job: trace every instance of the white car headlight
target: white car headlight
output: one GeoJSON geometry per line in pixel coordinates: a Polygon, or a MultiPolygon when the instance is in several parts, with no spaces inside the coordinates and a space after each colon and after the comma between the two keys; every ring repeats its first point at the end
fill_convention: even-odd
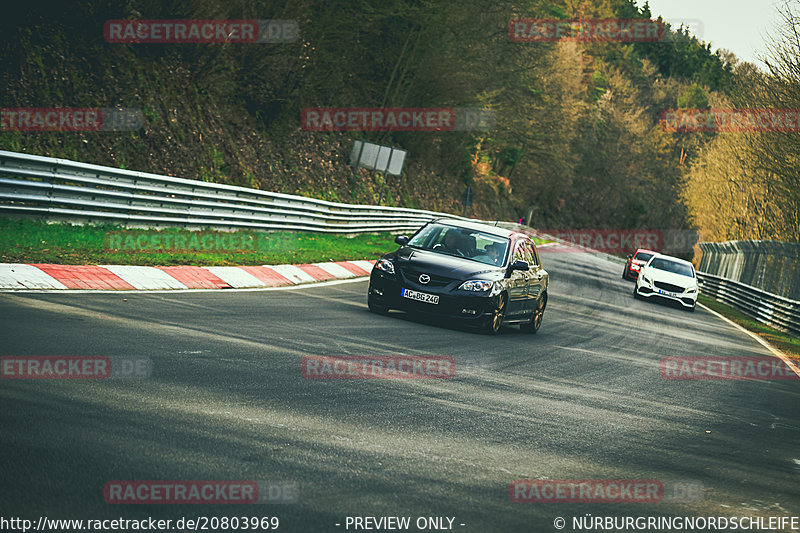
{"type": "Polygon", "coordinates": [[[697,292],[697,288],[695,287],[690,287],[685,290],[686,293],[693,293],[697,292]]]}
{"type": "Polygon", "coordinates": [[[387,259],[381,259],[375,264],[375,268],[393,275],[395,272],[394,266],[392,262],[387,259]]]}
{"type": "Polygon", "coordinates": [[[470,280],[462,283],[458,288],[462,290],[478,292],[483,292],[490,291],[495,288],[495,283],[491,281],[479,280],[470,280]]]}

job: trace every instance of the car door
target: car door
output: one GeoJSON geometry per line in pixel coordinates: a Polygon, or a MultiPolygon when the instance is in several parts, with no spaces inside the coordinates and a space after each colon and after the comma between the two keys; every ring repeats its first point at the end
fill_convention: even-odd
{"type": "Polygon", "coordinates": [[[530,267],[528,284],[527,289],[525,310],[530,313],[536,308],[537,302],[541,294],[546,290],[548,281],[548,275],[542,266],[535,245],[531,240],[527,240],[526,245],[531,260],[529,263],[530,267]]]}
{"type": "MultiPolygon", "coordinates": [[[[516,317],[521,315],[525,312],[525,308],[527,296],[527,290],[529,273],[526,271],[515,270],[510,273],[508,281],[508,291],[509,299],[507,305],[506,316],[511,317],[516,317]]],[[[526,254],[526,250],[524,244],[524,240],[519,239],[514,242],[514,247],[509,265],[517,261],[527,261],[531,258],[526,254]]]]}

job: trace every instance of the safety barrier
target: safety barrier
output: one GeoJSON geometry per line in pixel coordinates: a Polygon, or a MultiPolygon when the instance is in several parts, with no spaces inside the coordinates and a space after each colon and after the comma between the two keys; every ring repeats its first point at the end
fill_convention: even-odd
{"type": "Polygon", "coordinates": [[[716,299],[732,306],[763,323],[784,331],[800,336],[800,244],[774,241],[729,241],[719,243],[705,242],[699,244],[702,254],[698,267],[698,276],[702,283],[701,290],[716,299]]]}
{"type": "Polygon", "coordinates": [[[467,220],[450,214],[414,209],[338,203],[292,195],[121,169],[13,152],[0,151],[0,212],[39,215],[52,220],[103,221],[135,226],[178,225],[193,228],[211,227],[222,228],[278,230],[301,230],[332,233],[393,232],[415,230],[431,219],[439,217],[467,220]]]}

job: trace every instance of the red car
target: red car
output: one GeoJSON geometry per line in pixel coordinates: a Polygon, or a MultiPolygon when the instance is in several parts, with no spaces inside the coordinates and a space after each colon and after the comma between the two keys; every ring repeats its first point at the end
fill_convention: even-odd
{"type": "Polygon", "coordinates": [[[645,265],[650,258],[658,253],[654,251],[645,249],[637,249],[636,253],[627,256],[627,260],[622,274],[622,278],[628,280],[637,280],[641,267],[645,265]]]}

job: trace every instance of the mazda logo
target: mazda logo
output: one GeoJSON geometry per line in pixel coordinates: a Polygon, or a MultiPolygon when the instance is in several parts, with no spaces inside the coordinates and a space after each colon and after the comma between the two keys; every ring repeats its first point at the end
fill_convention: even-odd
{"type": "Polygon", "coordinates": [[[422,284],[427,284],[430,280],[431,279],[429,275],[425,274],[421,274],[419,277],[419,282],[422,284]]]}

